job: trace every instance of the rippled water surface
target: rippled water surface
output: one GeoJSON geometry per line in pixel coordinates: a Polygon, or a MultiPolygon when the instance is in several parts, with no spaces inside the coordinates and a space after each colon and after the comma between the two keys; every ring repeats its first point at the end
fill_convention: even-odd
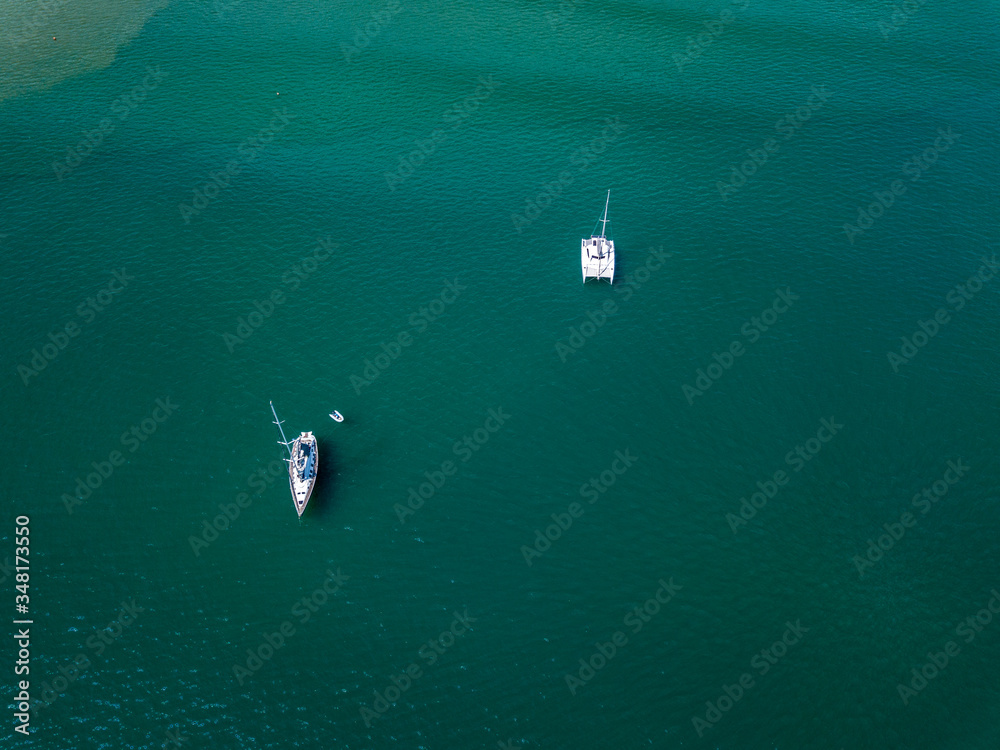
{"type": "Polygon", "coordinates": [[[186,1],[19,4],[2,9],[0,178],[7,488],[0,560],[14,557],[13,519],[30,515],[31,693],[37,703],[31,734],[4,743],[35,748],[139,747],[302,748],[997,748],[999,626],[988,604],[1000,609],[999,492],[996,452],[999,285],[988,265],[997,250],[997,4],[876,3],[426,2],[186,1]],[[303,521],[293,511],[267,402],[272,399],[290,434],[312,429],[319,439],[320,479],[303,521]],[[592,230],[608,190],[618,266],[615,285],[580,284],[578,241],[592,230]],[[958,651],[919,691],[918,671],[953,641],[958,651]]]}

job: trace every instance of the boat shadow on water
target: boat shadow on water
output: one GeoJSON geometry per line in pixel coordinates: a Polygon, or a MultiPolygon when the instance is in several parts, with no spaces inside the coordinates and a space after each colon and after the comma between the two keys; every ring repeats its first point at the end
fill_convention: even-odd
{"type": "Polygon", "coordinates": [[[318,518],[323,517],[329,509],[332,503],[339,464],[332,441],[317,436],[316,439],[319,458],[319,469],[309,503],[303,515],[318,518]]]}

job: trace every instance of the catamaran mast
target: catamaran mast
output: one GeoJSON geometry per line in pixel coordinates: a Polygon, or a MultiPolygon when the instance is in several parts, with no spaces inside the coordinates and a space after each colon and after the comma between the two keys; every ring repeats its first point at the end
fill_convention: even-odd
{"type": "Polygon", "coordinates": [[[274,422],[279,428],[282,437],[282,441],[277,441],[281,444],[285,446],[291,459],[290,443],[287,440],[282,427],[283,422],[279,420],[276,413],[272,402],[269,402],[274,418],[274,422]]]}
{"type": "Polygon", "coordinates": [[[604,238],[605,234],[607,219],[608,206],[610,197],[610,190],[608,190],[606,202],[606,206],[603,219],[602,220],[602,232],[601,237],[604,238]]]}

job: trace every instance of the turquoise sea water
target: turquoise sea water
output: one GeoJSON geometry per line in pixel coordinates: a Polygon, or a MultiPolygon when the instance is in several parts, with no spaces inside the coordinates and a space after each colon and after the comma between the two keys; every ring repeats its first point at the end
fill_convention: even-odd
{"type": "Polygon", "coordinates": [[[997,748],[999,623],[988,607],[1000,585],[1000,492],[996,453],[999,281],[987,265],[997,251],[997,3],[835,3],[361,2],[226,1],[9,5],[2,12],[0,246],[3,256],[5,494],[0,577],[12,608],[15,518],[30,516],[31,696],[37,703],[28,738],[14,732],[15,645],[6,637],[4,747],[423,748],[997,748]],[[267,403],[272,400],[290,433],[312,429],[320,440],[321,478],[304,520],[296,520],[267,403]],[[615,285],[580,284],[579,239],[591,232],[609,188],[618,266],[615,285]],[[911,674],[940,657],[925,687],[911,674]]]}

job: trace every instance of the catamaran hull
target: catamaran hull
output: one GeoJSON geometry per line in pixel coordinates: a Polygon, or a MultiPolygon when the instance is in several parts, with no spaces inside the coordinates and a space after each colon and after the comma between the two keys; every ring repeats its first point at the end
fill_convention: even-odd
{"type": "Polygon", "coordinates": [[[606,279],[612,284],[615,270],[614,242],[603,237],[592,237],[581,241],[581,256],[582,274],[584,284],[589,278],[606,279]]]}

